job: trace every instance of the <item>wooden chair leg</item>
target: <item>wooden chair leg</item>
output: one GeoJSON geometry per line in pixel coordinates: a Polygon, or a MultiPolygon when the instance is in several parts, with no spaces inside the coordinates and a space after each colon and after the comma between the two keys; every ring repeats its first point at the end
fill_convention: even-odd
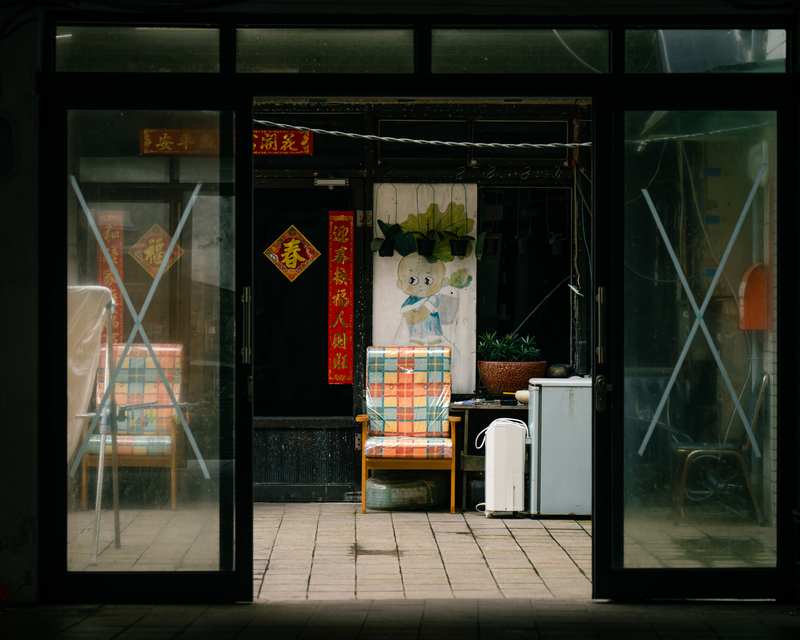
{"type": "Polygon", "coordinates": [[[361,486],[361,510],[362,514],[366,514],[366,483],[368,471],[365,452],[367,433],[367,420],[361,420],[361,455],[362,463],[361,486]]]}
{"type": "Polygon", "coordinates": [[[366,467],[366,463],[362,461],[362,471],[361,494],[361,510],[362,514],[366,514],[366,481],[368,472],[366,467]]]}
{"type": "Polygon", "coordinates": [[[456,436],[455,421],[450,421],[450,436],[452,440],[451,476],[450,482],[451,486],[451,494],[450,509],[451,515],[455,513],[456,476],[456,470],[458,457],[458,453],[456,443],[456,436]]]}
{"type": "Polygon", "coordinates": [[[450,483],[451,494],[450,497],[450,513],[453,514],[455,513],[455,485],[456,481],[455,456],[455,451],[454,456],[452,466],[451,464],[450,483]]]}

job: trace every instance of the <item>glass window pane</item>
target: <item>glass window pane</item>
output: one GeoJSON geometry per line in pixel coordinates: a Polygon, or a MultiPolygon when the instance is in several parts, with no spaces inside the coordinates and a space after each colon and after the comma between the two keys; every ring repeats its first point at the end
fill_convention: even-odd
{"type": "Polygon", "coordinates": [[[777,150],[776,115],[772,112],[661,112],[626,113],[624,241],[624,551],[621,565],[626,568],[772,567],[776,565],[776,519],[777,331],[773,320],[777,302],[777,150]]]}
{"type": "Polygon", "coordinates": [[[237,29],[237,71],[249,73],[414,73],[414,39],[412,30],[396,29],[337,29],[237,29]]]}
{"type": "Polygon", "coordinates": [[[79,159],[79,174],[82,181],[103,183],[130,182],[164,183],[169,182],[170,160],[165,157],[121,157],[113,158],[84,156],[79,159]]]}
{"type": "Polygon", "coordinates": [[[55,57],[56,71],[69,72],[160,72],[219,73],[219,30],[207,28],[126,27],[73,26],[59,26],[56,30],[55,57]]]}
{"type": "Polygon", "coordinates": [[[68,116],[68,233],[67,238],[68,330],[67,501],[68,571],[202,571],[231,570],[232,548],[223,548],[223,532],[232,530],[233,382],[234,352],[232,319],[234,277],[233,174],[233,118],[230,112],[112,111],[75,110],[68,116]],[[186,159],[197,162],[187,170],[199,180],[187,182],[186,159]],[[145,171],[143,161],[154,161],[145,171]]]}
{"type": "Polygon", "coordinates": [[[626,31],[625,68],[627,73],[782,73],[786,71],[786,32],[782,30],[748,29],[708,30],[632,30],[626,31]]]}
{"type": "Polygon", "coordinates": [[[607,30],[505,29],[434,29],[432,33],[432,73],[607,73],[609,63],[608,34],[607,30]]]}

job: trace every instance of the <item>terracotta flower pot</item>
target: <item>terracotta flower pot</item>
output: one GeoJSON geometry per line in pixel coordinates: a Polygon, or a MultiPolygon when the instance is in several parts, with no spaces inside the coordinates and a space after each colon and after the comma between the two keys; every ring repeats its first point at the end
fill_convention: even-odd
{"type": "Polygon", "coordinates": [[[477,364],[480,377],[489,394],[494,395],[499,395],[505,392],[513,392],[528,388],[528,379],[538,377],[544,377],[547,366],[547,361],[531,362],[478,361],[477,364]]]}

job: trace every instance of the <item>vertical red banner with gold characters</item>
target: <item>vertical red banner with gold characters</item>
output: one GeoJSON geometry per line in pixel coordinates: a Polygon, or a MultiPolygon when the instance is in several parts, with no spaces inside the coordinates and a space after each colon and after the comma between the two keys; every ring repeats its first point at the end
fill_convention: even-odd
{"type": "Polygon", "coordinates": [[[329,211],[329,221],[328,316],[328,384],[353,384],[353,355],[354,285],[353,281],[354,267],[354,211],[329,211]]]}
{"type": "MultiPolygon", "coordinates": [[[[116,269],[121,279],[123,278],[123,211],[99,211],[98,216],[98,225],[100,233],[107,248],[116,269]]],[[[123,342],[123,327],[122,314],[123,310],[121,290],[103,253],[101,247],[98,246],[98,284],[111,290],[115,305],[112,334],[114,343],[123,342]]]]}

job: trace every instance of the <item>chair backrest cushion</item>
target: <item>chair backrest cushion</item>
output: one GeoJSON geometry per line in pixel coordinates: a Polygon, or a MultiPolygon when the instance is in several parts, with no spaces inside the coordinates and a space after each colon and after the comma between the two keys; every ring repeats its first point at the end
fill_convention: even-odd
{"type": "MultiPolygon", "coordinates": [[[[115,398],[118,406],[153,402],[158,405],[168,405],[160,408],[146,408],[130,409],[126,411],[127,420],[118,422],[118,433],[123,434],[152,436],[157,435],[169,435],[176,415],[166,388],[163,383],[150,353],[145,344],[132,344],[127,354],[115,382],[115,398]]],[[[169,344],[153,344],[153,351],[177,402],[180,402],[182,354],[183,345],[169,344]]],[[[97,402],[101,402],[104,391],[105,369],[105,348],[102,348],[97,393],[97,402]]],[[[113,348],[114,362],[111,369],[112,373],[124,351],[124,344],[115,344],[113,348]]]]}
{"type": "Polygon", "coordinates": [[[367,349],[366,377],[366,400],[370,435],[426,437],[449,437],[449,425],[448,421],[451,391],[450,347],[378,347],[372,346],[367,349]]]}

